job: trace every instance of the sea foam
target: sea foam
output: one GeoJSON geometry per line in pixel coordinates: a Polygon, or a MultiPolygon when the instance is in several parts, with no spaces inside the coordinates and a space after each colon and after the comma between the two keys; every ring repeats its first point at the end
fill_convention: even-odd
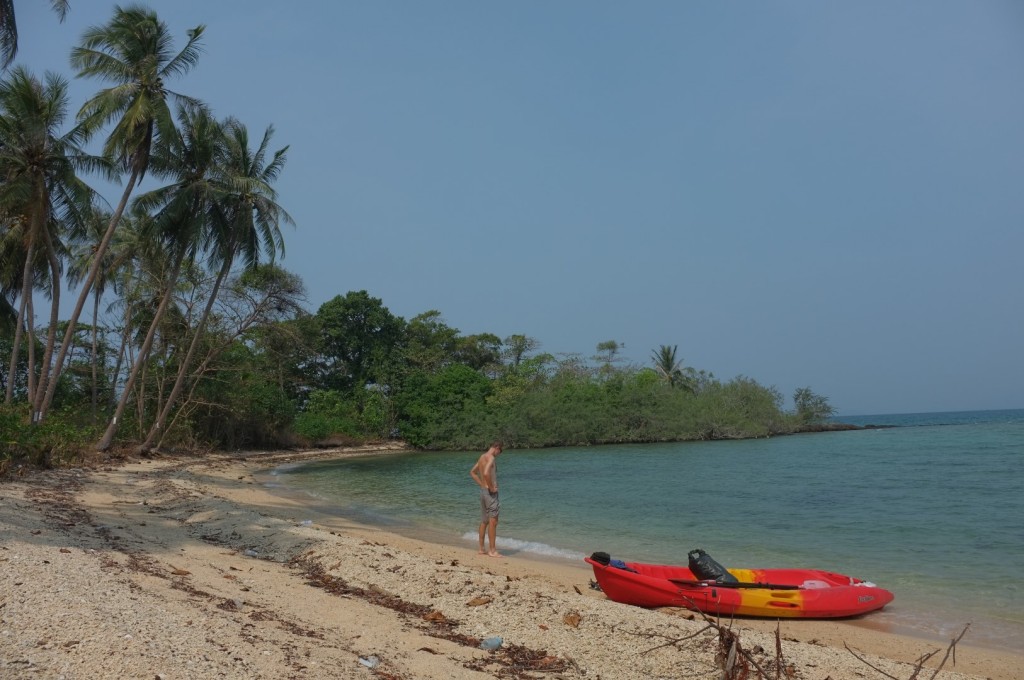
{"type": "MultiPolygon", "coordinates": [[[[583,554],[559,548],[540,542],[526,541],[498,536],[497,545],[499,549],[505,549],[516,553],[523,552],[575,561],[580,561],[584,558],[583,554]]],[[[478,539],[478,534],[474,532],[468,532],[463,534],[462,538],[469,541],[474,541],[478,539]]]]}

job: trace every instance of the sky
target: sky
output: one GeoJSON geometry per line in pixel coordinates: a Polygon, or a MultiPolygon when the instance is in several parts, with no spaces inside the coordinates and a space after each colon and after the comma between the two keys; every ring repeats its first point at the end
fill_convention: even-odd
{"type": "MultiPolygon", "coordinates": [[[[463,333],[526,334],[554,355],[594,355],[599,342],[615,340],[625,361],[646,366],[660,345],[676,346],[685,364],[727,380],[745,375],[790,397],[796,388],[809,387],[846,415],[1024,407],[1024,4],[1015,0],[697,1],[383,1],[151,0],[181,49],[188,29],[204,23],[204,53],[193,72],[167,85],[247,124],[253,139],[273,124],[273,148],[291,147],[276,189],[297,226],[284,228],[287,251],[281,265],[304,278],[311,312],[335,296],[363,289],[405,320],[432,309],[463,333]]],[[[20,37],[19,64],[71,78],[71,111],[106,84],[73,78],[68,56],[86,28],[108,22],[115,2],[74,0],[63,24],[44,2],[15,0],[20,37]]]]}

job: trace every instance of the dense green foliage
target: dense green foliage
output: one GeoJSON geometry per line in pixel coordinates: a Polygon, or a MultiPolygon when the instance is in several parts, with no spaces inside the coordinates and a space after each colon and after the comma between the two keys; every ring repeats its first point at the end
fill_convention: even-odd
{"type": "Polygon", "coordinates": [[[234,118],[217,119],[202,102],[166,89],[167,78],[184,75],[200,60],[203,26],[189,31],[184,49],[174,53],[168,28],[146,7],[115,8],[110,24],[89,29],[71,55],[77,76],[98,78],[108,85],[87,100],[66,132],[67,86],[63,78],[49,74],[41,81],[21,67],[0,76],[0,381],[6,394],[0,416],[0,472],[16,461],[53,466],[108,447],[223,449],[333,444],[398,438],[425,449],[475,449],[498,437],[514,448],[770,436],[808,429],[833,415],[828,400],[803,387],[794,396],[795,411],[785,411],[779,391],[743,376],[727,381],[685,365],[674,344],[652,349],[650,367],[627,364],[615,339],[597,342],[593,356],[543,354],[540,341],[526,335],[462,334],[433,309],[406,321],[364,290],[337,295],[313,311],[306,309],[302,278],[274,264],[285,243],[279,226],[292,223],[272,186],[285,167],[287,147],[271,152],[272,126],[257,140],[234,118]],[[90,173],[110,179],[117,168],[127,175],[120,201],[111,213],[83,180],[90,173]],[[77,304],[69,319],[58,319],[60,291],[77,291],[77,304]],[[81,151],[102,132],[106,136],[101,157],[81,151]],[[136,183],[145,175],[158,181],[159,187],[135,196],[136,183]],[[88,299],[92,319],[78,323],[88,299]]]}

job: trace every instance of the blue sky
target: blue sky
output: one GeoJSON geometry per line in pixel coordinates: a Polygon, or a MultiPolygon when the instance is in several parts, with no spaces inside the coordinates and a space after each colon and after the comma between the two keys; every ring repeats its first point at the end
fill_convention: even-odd
{"type": "MultiPolygon", "coordinates": [[[[434,308],[463,333],[526,334],[540,341],[544,352],[591,355],[600,341],[618,340],[627,359],[645,365],[658,345],[675,345],[687,364],[727,379],[744,374],[789,395],[803,385],[827,396],[842,415],[1024,407],[1024,4],[1013,0],[645,2],[270,2],[262,0],[150,1],[182,47],[188,27],[206,24],[205,53],[196,69],[170,87],[207,101],[218,115],[241,118],[254,136],[273,123],[276,146],[292,147],[277,189],[298,227],[287,230],[284,266],[304,278],[312,311],[334,296],[363,288],[405,319],[434,308]]],[[[67,55],[86,27],[107,22],[115,3],[78,0],[62,25],[44,2],[17,2],[21,47],[17,63],[72,76],[67,55]]],[[[71,91],[75,110],[101,83],[75,80],[71,91]]]]}

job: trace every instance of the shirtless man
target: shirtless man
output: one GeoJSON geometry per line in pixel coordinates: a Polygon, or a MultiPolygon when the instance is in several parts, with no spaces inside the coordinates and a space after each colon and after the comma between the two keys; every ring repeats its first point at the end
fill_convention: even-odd
{"type": "Polygon", "coordinates": [[[501,454],[503,449],[502,442],[494,441],[487,451],[483,453],[470,471],[470,475],[480,488],[481,520],[479,527],[479,554],[499,558],[503,557],[496,549],[496,529],[500,506],[498,495],[498,488],[496,464],[496,457],[501,454]],[[485,552],[485,534],[489,536],[490,550],[485,552]]]}

